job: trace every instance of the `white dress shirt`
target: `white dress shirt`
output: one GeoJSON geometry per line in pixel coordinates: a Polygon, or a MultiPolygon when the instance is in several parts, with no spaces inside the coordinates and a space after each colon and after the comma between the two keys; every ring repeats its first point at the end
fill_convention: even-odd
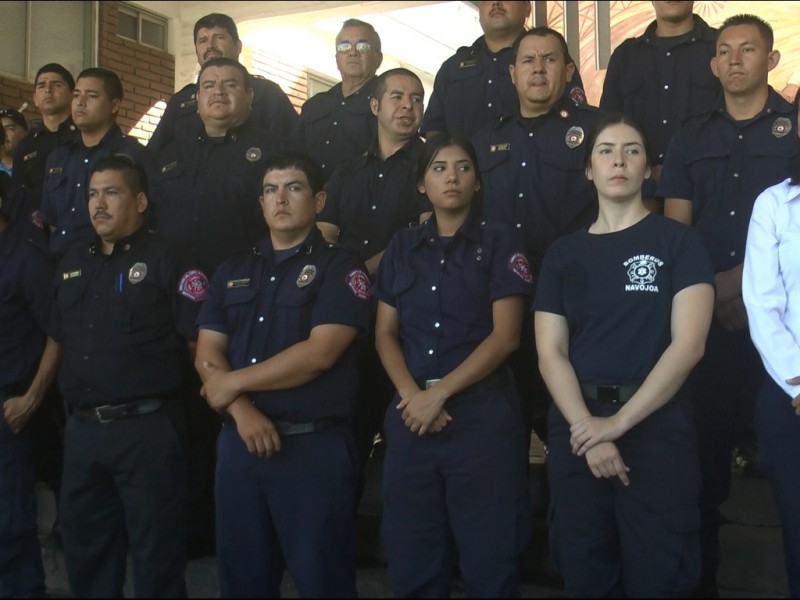
{"type": "Polygon", "coordinates": [[[792,399],[800,394],[800,386],[787,384],[786,380],[800,375],[800,185],[791,185],[788,179],[767,189],[756,200],[749,226],[743,272],[742,293],[747,312],[751,337],[770,376],[792,399]]]}

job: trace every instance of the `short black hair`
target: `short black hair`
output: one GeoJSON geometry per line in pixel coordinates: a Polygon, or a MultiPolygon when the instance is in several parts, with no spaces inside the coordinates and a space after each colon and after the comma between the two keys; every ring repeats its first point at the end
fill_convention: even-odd
{"type": "Polygon", "coordinates": [[[106,93],[111,100],[117,99],[121,101],[124,97],[123,86],[121,81],[117,73],[109,69],[101,67],[92,67],[83,70],[79,74],[76,81],[82,78],[96,78],[102,80],[104,89],[106,93]]]}
{"type": "Polygon", "coordinates": [[[252,77],[244,66],[236,60],[228,57],[215,57],[205,62],[200,69],[198,76],[198,83],[204,71],[210,67],[219,67],[230,66],[236,68],[243,74],[245,87],[248,90],[252,89],[252,77]]]}
{"type": "Polygon", "coordinates": [[[262,182],[267,173],[277,170],[295,169],[301,171],[305,174],[311,189],[314,195],[324,190],[325,179],[323,171],[319,164],[306,153],[294,151],[288,151],[273,156],[266,161],[262,177],[262,182]]]}
{"type": "Polygon", "coordinates": [[[218,27],[225,28],[236,43],[240,41],[236,24],[230,16],[220,13],[211,13],[200,18],[194,25],[193,39],[196,44],[198,31],[203,28],[209,29],[218,27]]]}
{"type": "Polygon", "coordinates": [[[766,43],[768,51],[772,51],[774,44],[774,31],[770,24],[765,20],[758,16],[751,14],[739,14],[730,17],[725,20],[719,28],[717,34],[717,41],[725,29],[736,26],[745,25],[753,25],[757,27],[762,38],[766,43]]]}
{"type": "Polygon", "coordinates": [[[388,78],[395,76],[407,76],[416,80],[423,89],[423,95],[424,93],[424,88],[421,80],[417,74],[410,70],[402,67],[399,67],[388,70],[377,76],[371,97],[379,101],[386,91],[388,78]]]}
{"type": "Polygon", "coordinates": [[[556,37],[561,47],[565,60],[565,64],[575,63],[569,52],[569,48],[565,38],[561,33],[549,27],[543,26],[539,26],[522,32],[514,42],[512,48],[513,58],[513,62],[516,62],[519,47],[523,39],[529,36],[545,37],[550,36],[556,37]]]}
{"type": "Polygon", "coordinates": [[[18,126],[22,127],[26,131],[29,129],[28,124],[23,114],[18,111],[14,109],[7,108],[5,109],[0,109],[0,117],[4,117],[9,119],[18,126]]]}
{"type": "Polygon", "coordinates": [[[134,195],[135,196],[142,192],[148,195],[148,182],[146,172],[139,162],[129,155],[125,154],[114,154],[96,159],[90,166],[89,171],[89,181],[95,172],[117,171],[122,173],[124,181],[134,195]]]}
{"type": "Polygon", "coordinates": [[[40,67],[35,76],[34,85],[36,85],[40,76],[44,73],[56,73],[63,79],[68,86],[71,92],[75,86],[75,81],[71,73],[63,66],[57,63],[48,63],[40,67]]]}

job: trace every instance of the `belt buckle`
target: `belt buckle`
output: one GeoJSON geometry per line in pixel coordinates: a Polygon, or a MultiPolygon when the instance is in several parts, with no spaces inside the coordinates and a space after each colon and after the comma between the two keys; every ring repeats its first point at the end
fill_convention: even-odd
{"type": "Polygon", "coordinates": [[[103,417],[103,410],[106,409],[111,408],[111,405],[104,405],[100,406],[94,408],[94,413],[97,418],[98,422],[103,423],[110,423],[115,419],[107,418],[103,417]]]}
{"type": "Polygon", "coordinates": [[[431,388],[432,387],[437,383],[441,381],[441,377],[436,379],[429,379],[425,381],[425,388],[426,390],[431,388]]]}
{"type": "Polygon", "coordinates": [[[620,403],[620,386],[614,385],[599,385],[597,388],[597,399],[601,401],[616,404],[620,403]]]}

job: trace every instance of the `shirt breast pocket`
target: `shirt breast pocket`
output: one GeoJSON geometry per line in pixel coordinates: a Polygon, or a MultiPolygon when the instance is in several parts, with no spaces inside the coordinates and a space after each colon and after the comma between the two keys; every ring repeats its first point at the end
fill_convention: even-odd
{"type": "Polygon", "coordinates": [[[164,328],[170,327],[170,307],[169,300],[158,287],[144,283],[130,284],[130,288],[121,294],[115,294],[108,308],[109,318],[115,329],[130,337],[131,343],[141,343],[151,341],[158,337],[164,328]]]}
{"type": "MultiPolygon", "coordinates": [[[[68,180],[67,173],[63,172],[57,173],[47,173],[44,184],[49,199],[49,203],[45,202],[42,207],[47,217],[52,220],[60,221],[69,208],[63,200],[66,198],[68,190],[68,180]]],[[[52,221],[51,225],[57,224],[52,221]]]]}
{"type": "Polygon", "coordinates": [[[422,317],[428,311],[419,292],[414,289],[417,279],[417,275],[411,268],[401,268],[396,273],[389,290],[390,294],[394,297],[396,309],[400,320],[406,320],[413,321],[422,317]]]}
{"type": "Polygon", "coordinates": [[[253,326],[251,315],[256,308],[255,304],[258,290],[255,286],[238,288],[230,288],[225,290],[223,302],[225,317],[228,331],[239,331],[245,328],[249,328],[253,326]]]}
{"type": "Polygon", "coordinates": [[[314,301],[317,297],[318,287],[317,281],[315,279],[310,285],[300,287],[293,283],[280,289],[274,301],[276,313],[273,317],[272,327],[280,331],[281,338],[287,344],[292,344],[308,338],[312,327],[314,301]]]}
{"type": "Polygon", "coordinates": [[[443,298],[446,307],[457,307],[457,312],[460,321],[464,322],[468,327],[484,326],[492,323],[491,302],[490,297],[491,275],[487,256],[474,259],[474,265],[463,265],[454,279],[443,291],[443,298]]]}

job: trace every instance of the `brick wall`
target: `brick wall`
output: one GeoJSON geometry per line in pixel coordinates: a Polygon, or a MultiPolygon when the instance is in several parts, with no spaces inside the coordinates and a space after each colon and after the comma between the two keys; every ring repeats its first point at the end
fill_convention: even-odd
{"type": "Polygon", "coordinates": [[[114,1],[99,2],[99,10],[98,65],[117,71],[122,79],[125,95],[117,122],[123,130],[144,141],[148,141],[160,119],[165,105],[161,100],[168,100],[173,93],[175,73],[175,58],[166,52],[140,44],[117,35],[118,13],[118,2],[114,1]]]}
{"type": "MultiPolygon", "coordinates": [[[[114,1],[98,2],[99,11],[98,65],[117,71],[122,81],[125,95],[117,122],[124,131],[144,141],[149,139],[162,114],[165,104],[159,101],[170,99],[174,89],[175,59],[171,54],[117,36],[118,2],[114,1]]],[[[32,102],[33,84],[7,77],[0,77],[0,106],[17,109],[26,101],[29,105],[23,113],[29,121],[41,121],[41,117],[32,102]]]]}

